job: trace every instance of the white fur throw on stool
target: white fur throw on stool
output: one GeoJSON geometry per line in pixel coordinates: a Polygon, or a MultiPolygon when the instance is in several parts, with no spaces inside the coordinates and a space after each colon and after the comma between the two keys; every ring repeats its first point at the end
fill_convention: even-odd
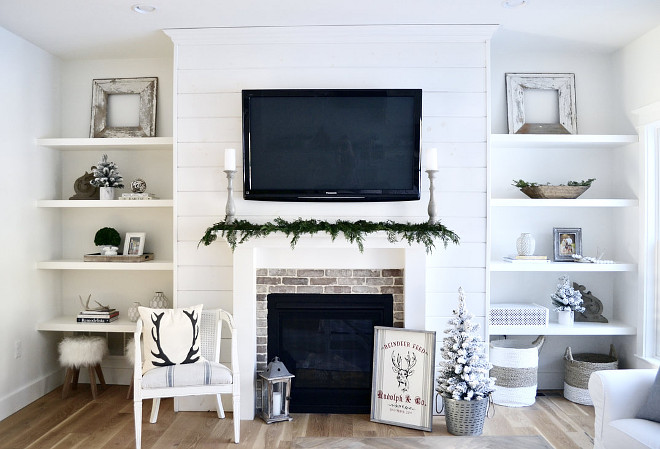
{"type": "Polygon", "coordinates": [[[130,339],[129,339],[126,345],[125,352],[125,357],[128,362],[132,365],[134,365],[135,359],[135,348],[134,339],[132,338],[130,339]]]}
{"type": "Polygon", "coordinates": [[[93,366],[100,363],[108,351],[106,339],[102,337],[66,337],[59,344],[59,349],[60,355],[59,360],[62,365],[68,367],[93,366]]]}

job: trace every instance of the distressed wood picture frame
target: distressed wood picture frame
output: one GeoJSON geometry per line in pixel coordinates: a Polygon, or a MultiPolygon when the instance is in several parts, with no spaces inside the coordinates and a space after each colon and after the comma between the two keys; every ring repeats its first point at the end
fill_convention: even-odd
{"type": "Polygon", "coordinates": [[[92,106],[90,132],[90,137],[97,138],[128,137],[156,137],[157,77],[143,77],[139,78],[93,79],[92,106]],[[108,96],[121,94],[139,94],[139,122],[137,126],[109,127],[107,118],[108,108],[108,96]]]}
{"type": "Polygon", "coordinates": [[[411,428],[430,432],[432,428],[435,356],[435,332],[379,326],[375,326],[371,407],[371,421],[411,428]]]}
{"type": "Polygon", "coordinates": [[[575,86],[575,75],[571,73],[546,74],[538,73],[505,73],[506,83],[508,118],[508,133],[513,134],[577,134],[577,120],[575,86]],[[525,90],[556,90],[558,99],[559,123],[527,123],[525,117],[525,90]]]}
{"type": "Polygon", "coordinates": [[[123,254],[124,256],[128,255],[135,256],[144,254],[144,249],[146,237],[146,233],[142,232],[127,232],[125,237],[123,254]]]}
{"type": "Polygon", "coordinates": [[[582,228],[558,228],[553,228],[554,250],[554,262],[575,262],[573,255],[582,255],[582,228]]]}

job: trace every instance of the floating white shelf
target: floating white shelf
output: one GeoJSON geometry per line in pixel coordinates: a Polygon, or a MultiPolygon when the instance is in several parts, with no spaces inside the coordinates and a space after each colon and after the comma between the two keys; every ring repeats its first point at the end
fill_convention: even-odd
{"type": "Polygon", "coordinates": [[[119,270],[142,271],[169,271],[173,270],[174,265],[172,261],[161,261],[157,260],[142,262],[86,262],[76,259],[66,259],[62,260],[54,260],[37,262],[37,269],[65,270],[119,270]]]}
{"type": "Polygon", "coordinates": [[[583,207],[614,208],[637,207],[639,203],[637,199],[546,199],[518,198],[493,198],[491,201],[491,207],[583,207]]]}
{"type": "Polygon", "coordinates": [[[488,326],[490,335],[636,335],[636,328],[617,321],[608,323],[582,322],[576,322],[571,326],[560,325],[557,323],[549,323],[548,327],[538,326],[510,326],[492,325],[488,326]]]}
{"type": "Polygon", "coordinates": [[[638,135],[600,135],[560,134],[556,135],[542,134],[494,134],[490,136],[491,148],[524,148],[542,150],[574,147],[586,149],[587,148],[600,148],[604,149],[620,147],[627,144],[638,142],[638,135]]]}
{"type": "Polygon", "coordinates": [[[37,330],[44,331],[68,331],[91,332],[106,332],[131,333],[135,331],[136,323],[130,321],[126,318],[121,318],[111,323],[78,323],[75,316],[60,316],[37,324],[37,330]]]}
{"type": "Polygon", "coordinates": [[[545,263],[531,262],[516,262],[492,261],[490,265],[490,270],[500,272],[631,272],[636,271],[638,265],[627,263],[602,264],[586,263],[562,262],[549,262],[545,263]]]}
{"type": "Polygon", "coordinates": [[[111,201],[89,200],[37,200],[37,207],[48,208],[169,208],[173,207],[173,200],[117,200],[111,201]]]}
{"type": "Polygon", "coordinates": [[[173,137],[145,137],[143,138],[46,138],[36,139],[36,143],[42,146],[65,151],[84,151],[92,149],[127,150],[131,151],[138,150],[157,150],[172,151],[173,145],[173,137]]]}

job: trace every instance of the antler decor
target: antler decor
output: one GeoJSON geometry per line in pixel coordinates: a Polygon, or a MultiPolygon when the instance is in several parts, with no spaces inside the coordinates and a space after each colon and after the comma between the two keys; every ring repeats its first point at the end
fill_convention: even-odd
{"type": "Polygon", "coordinates": [[[95,300],[95,302],[100,306],[95,308],[91,308],[89,307],[89,303],[91,299],[91,294],[89,294],[87,299],[85,302],[79,294],[79,299],[81,304],[85,311],[108,311],[110,310],[109,306],[105,305],[102,304],[95,300]]]}
{"type": "Polygon", "coordinates": [[[185,359],[181,364],[192,363],[197,362],[200,358],[199,354],[200,350],[198,346],[195,350],[195,348],[199,334],[199,328],[197,325],[199,318],[194,318],[194,311],[189,312],[183,309],[183,313],[190,319],[192,327],[192,341],[191,346],[187,355],[185,359]]]}
{"type": "Polygon", "coordinates": [[[161,367],[164,366],[174,365],[174,364],[163,351],[161,344],[160,331],[160,324],[165,312],[161,312],[160,314],[153,312],[152,315],[151,320],[155,327],[151,329],[151,334],[153,339],[157,346],[159,352],[155,353],[151,350],[151,354],[158,359],[162,360],[162,362],[152,361],[152,365],[161,367]]]}

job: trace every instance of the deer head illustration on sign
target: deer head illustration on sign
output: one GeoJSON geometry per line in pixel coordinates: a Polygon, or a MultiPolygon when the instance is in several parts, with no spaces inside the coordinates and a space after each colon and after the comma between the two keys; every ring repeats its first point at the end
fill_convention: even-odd
{"type": "Polygon", "coordinates": [[[409,390],[409,378],[414,372],[413,368],[417,361],[414,353],[411,355],[409,351],[402,361],[401,353],[396,352],[392,352],[392,356],[393,370],[397,376],[398,386],[403,393],[409,390]]]}

